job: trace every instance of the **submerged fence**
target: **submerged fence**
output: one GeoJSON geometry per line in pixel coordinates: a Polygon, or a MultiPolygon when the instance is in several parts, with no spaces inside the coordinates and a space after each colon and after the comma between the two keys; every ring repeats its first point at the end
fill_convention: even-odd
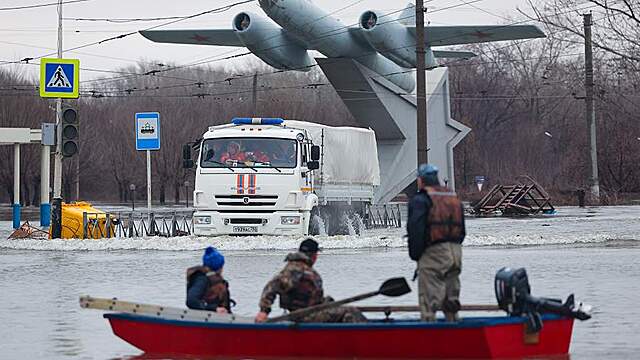
{"type": "MultiPolygon", "coordinates": [[[[133,212],[129,211],[111,212],[104,213],[84,212],[82,222],[82,235],[78,237],[96,239],[118,237],[126,238],[148,236],[170,237],[191,235],[193,230],[192,220],[194,211],[190,210],[175,211],[169,210],[167,211],[139,211],[133,212]]],[[[362,221],[367,229],[401,227],[403,214],[402,203],[366,206],[366,212],[362,221]]]]}
{"type": "Polygon", "coordinates": [[[364,221],[366,228],[375,228],[402,227],[402,212],[400,203],[390,203],[392,204],[376,205],[368,205],[366,208],[366,212],[364,221]]]}
{"type": "Polygon", "coordinates": [[[83,212],[83,238],[137,237],[144,236],[154,236],[169,237],[190,235],[192,232],[192,221],[193,211],[142,211],[138,212],[120,212],[98,213],[83,212]]]}

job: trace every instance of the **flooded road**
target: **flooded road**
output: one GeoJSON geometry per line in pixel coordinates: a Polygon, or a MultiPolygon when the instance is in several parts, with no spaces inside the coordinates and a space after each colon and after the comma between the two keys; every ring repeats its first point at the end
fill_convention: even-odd
{"type": "MultiPolygon", "coordinates": [[[[234,312],[252,317],[256,312],[259,294],[270,277],[282,267],[285,254],[297,246],[299,239],[270,237],[260,238],[205,238],[77,240],[65,241],[32,241],[4,240],[10,231],[10,223],[3,221],[0,225],[0,339],[0,358],[103,359],[139,355],[139,351],[113,335],[101,312],[79,309],[78,296],[88,295],[183,307],[185,290],[184,270],[200,261],[201,249],[210,244],[223,248],[226,258],[225,275],[230,282],[232,297],[239,303],[234,312]]],[[[640,350],[640,311],[636,305],[640,292],[640,207],[586,209],[563,209],[554,217],[516,220],[496,218],[469,220],[468,225],[469,238],[464,245],[461,301],[467,304],[494,304],[493,276],[501,266],[526,267],[534,296],[565,298],[573,292],[578,300],[594,305],[594,318],[585,322],[576,322],[571,349],[572,359],[635,359],[640,350]]],[[[383,280],[396,276],[411,277],[415,265],[408,258],[401,228],[370,231],[361,236],[320,237],[319,241],[326,250],[321,254],[316,267],[324,279],[326,293],[337,299],[376,289],[383,280]]],[[[400,298],[376,298],[367,300],[362,304],[416,304],[416,284],[412,282],[413,292],[400,298]]]]}

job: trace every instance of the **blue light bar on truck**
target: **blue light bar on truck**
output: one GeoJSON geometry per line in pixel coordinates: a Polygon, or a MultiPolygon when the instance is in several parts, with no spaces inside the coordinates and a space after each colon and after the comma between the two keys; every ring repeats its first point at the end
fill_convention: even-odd
{"type": "Polygon", "coordinates": [[[233,124],[238,125],[251,125],[249,124],[258,125],[280,125],[285,121],[281,118],[234,118],[232,121],[233,124]]]}

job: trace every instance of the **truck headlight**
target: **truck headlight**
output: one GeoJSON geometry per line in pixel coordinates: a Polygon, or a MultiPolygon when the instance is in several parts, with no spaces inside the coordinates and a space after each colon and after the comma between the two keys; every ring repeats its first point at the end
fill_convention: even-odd
{"type": "Polygon", "coordinates": [[[300,224],[300,216],[282,216],[281,219],[281,224],[284,225],[296,225],[300,224]]]}
{"type": "Polygon", "coordinates": [[[194,218],[195,224],[203,225],[207,225],[211,224],[211,217],[209,216],[195,216],[194,218]]]}

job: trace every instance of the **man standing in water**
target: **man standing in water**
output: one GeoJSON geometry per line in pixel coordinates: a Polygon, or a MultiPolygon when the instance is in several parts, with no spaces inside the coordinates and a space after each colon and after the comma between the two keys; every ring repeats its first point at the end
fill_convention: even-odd
{"type": "MultiPolygon", "coordinates": [[[[326,301],[333,301],[329,298],[324,298],[322,280],[320,276],[312,266],[316,262],[319,250],[318,243],[310,237],[300,243],[299,252],[291,253],[286,257],[287,264],[283,270],[278,274],[265,286],[259,303],[260,311],[256,316],[255,322],[266,322],[276,295],[280,295],[280,306],[288,311],[292,311],[320,304],[326,301]]],[[[302,322],[365,322],[366,318],[362,315],[360,311],[353,307],[341,306],[320,311],[308,315],[301,319],[293,319],[302,322]]]]}
{"type": "Polygon", "coordinates": [[[456,194],[447,188],[440,186],[437,167],[430,164],[421,164],[418,169],[418,192],[409,202],[407,226],[409,254],[412,260],[417,261],[417,273],[419,284],[419,302],[422,321],[435,321],[435,311],[442,310],[445,314],[447,321],[457,321],[457,313],[460,308],[459,295],[460,291],[461,253],[461,244],[465,236],[465,230],[463,206],[456,194]]]}

